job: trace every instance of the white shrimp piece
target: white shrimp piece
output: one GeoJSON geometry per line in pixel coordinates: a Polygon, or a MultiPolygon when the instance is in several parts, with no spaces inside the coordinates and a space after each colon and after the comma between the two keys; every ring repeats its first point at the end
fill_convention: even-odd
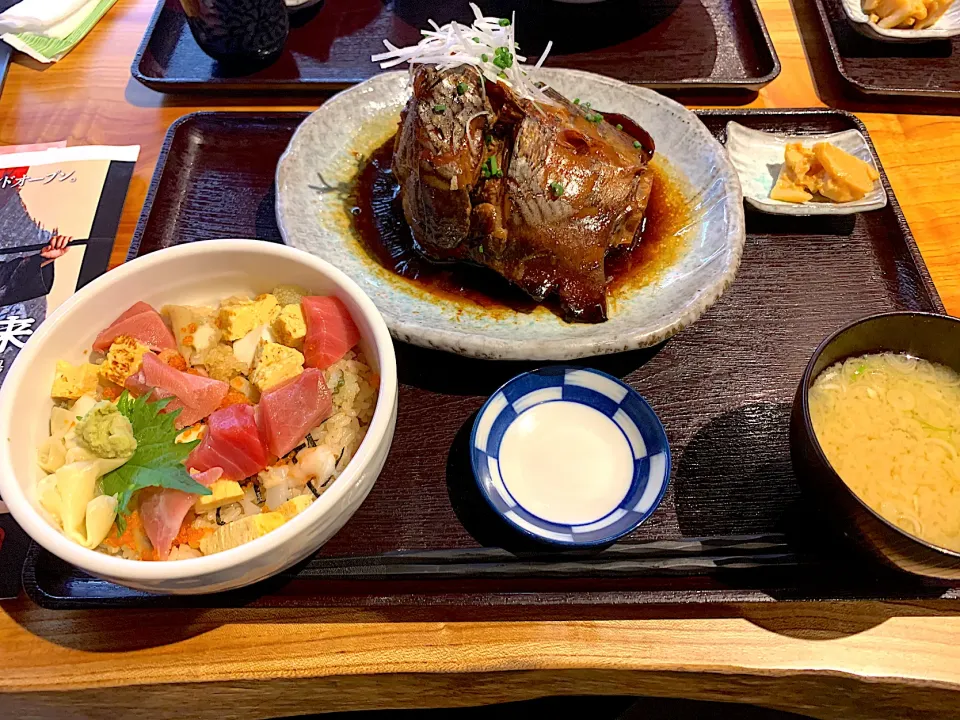
{"type": "Polygon", "coordinates": [[[310,447],[302,450],[296,455],[298,471],[304,484],[313,479],[325,481],[334,474],[336,466],[336,458],[330,449],[323,447],[310,447]]]}

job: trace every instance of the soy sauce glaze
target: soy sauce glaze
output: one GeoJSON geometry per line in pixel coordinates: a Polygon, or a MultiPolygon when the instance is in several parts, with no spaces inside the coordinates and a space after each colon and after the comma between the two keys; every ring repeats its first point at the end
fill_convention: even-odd
{"type": "MultiPolygon", "coordinates": [[[[361,168],[347,202],[361,244],[375,261],[389,271],[410,281],[423,290],[444,298],[465,301],[489,310],[504,309],[528,313],[541,305],[491,270],[464,263],[442,264],[429,261],[416,251],[410,229],[404,217],[399,187],[391,169],[395,137],[391,137],[369,157],[361,168]]],[[[677,231],[689,224],[690,210],[679,182],[655,160],[651,167],[655,179],[639,240],[631,248],[611,250],[605,262],[609,293],[615,299],[616,290],[629,286],[640,286],[653,280],[677,258],[683,242],[682,234],[677,231]]],[[[645,143],[648,136],[628,118],[611,113],[605,115],[608,122],[622,124],[624,130],[645,143]]]]}

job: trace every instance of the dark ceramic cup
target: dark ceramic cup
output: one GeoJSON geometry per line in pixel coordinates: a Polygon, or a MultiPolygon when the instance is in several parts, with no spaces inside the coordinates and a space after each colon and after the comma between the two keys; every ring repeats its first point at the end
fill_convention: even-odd
{"type": "Polygon", "coordinates": [[[941,548],[905,532],[870,508],[852,492],[830,465],[816,438],[809,411],[808,396],[811,385],[822,371],[834,363],[852,356],[885,351],[905,353],[948,366],[960,372],[960,320],[951,317],[918,312],[903,312],[871,316],[848,325],[825,340],[814,353],[801,379],[792,409],[791,426],[791,454],[797,478],[819,501],[826,515],[836,523],[839,530],[850,537],[863,549],[892,566],[914,574],[943,579],[960,580],[960,553],[941,548]]]}
{"type": "Polygon", "coordinates": [[[231,64],[264,64],[276,58],[282,50],[289,32],[288,10],[283,0],[180,0],[193,36],[202,50],[218,61],[231,64]]]}

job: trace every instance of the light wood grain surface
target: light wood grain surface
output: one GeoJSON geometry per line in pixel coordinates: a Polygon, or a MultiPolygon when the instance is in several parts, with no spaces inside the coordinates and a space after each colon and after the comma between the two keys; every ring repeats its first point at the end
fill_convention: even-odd
{"type": "MultiPolygon", "coordinates": [[[[467,705],[570,693],[657,695],[747,702],[803,712],[819,718],[960,718],[960,604],[943,602],[778,604],[708,609],[644,609],[620,621],[474,623],[404,622],[372,611],[260,610],[49,612],[21,598],[0,608],[0,717],[255,718],[346,709],[467,705]]],[[[198,109],[312,109],[320,99],[285,106],[272,99],[166,98],[131,81],[128,70],[155,0],[120,0],[107,17],[66,60],[45,70],[21,61],[12,68],[0,102],[0,144],[14,144],[66,139],[72,144],[141,144],[142,150],[122,219],[114,262],[121,262],[132,235],[165,131],[175,118],[198,109]]],[[[833,81],[823,76],[823,52],[805,0],[759,0],[784,69],[752,105],[771,107],[838,105],[854,108],[866,124],[948,311],[960,313],[960,117],[869,112],[885,106],[848,105],[833,81]]]]}

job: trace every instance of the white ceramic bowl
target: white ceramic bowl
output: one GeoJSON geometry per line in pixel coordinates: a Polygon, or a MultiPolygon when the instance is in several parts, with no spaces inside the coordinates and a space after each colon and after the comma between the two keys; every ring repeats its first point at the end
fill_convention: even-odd
{"type": "Polygon", "coordinates": [[[264,579],[304,559],[335,534],[355,512],[370,491],[383,466],[393,438],[397,413],[397,379],[395,354],[387,327],[373,303],[347,276],[323,260],[284,245],[252,240],[220,240],[199,242],[158,251],[120,266],[80,290],[41,325],[14,362],[0,391],[0,493],[17,522],[40,546],[84,571],[119,584],[157,593],[198,594],[237,588],[264,579]],[[51,401],[49,391],[57,358],[80,363],[100,329],[137,299],[158,307],[167,303],[212,302],[231,295],[266,291],[278,284],[299,284],[319,294],[334,294],[348,306],[361,333],[361,347],[381,379],[380,392],[373,419],[358,452],[341,476],[304,512],[262,538],[230,550],[202,558],[165,562],[142,562],[104,555],[71,542],[47,520],[36,499],[35,485],[42,473],[36,465],[36,448],[48,435],[51,401]]]}

